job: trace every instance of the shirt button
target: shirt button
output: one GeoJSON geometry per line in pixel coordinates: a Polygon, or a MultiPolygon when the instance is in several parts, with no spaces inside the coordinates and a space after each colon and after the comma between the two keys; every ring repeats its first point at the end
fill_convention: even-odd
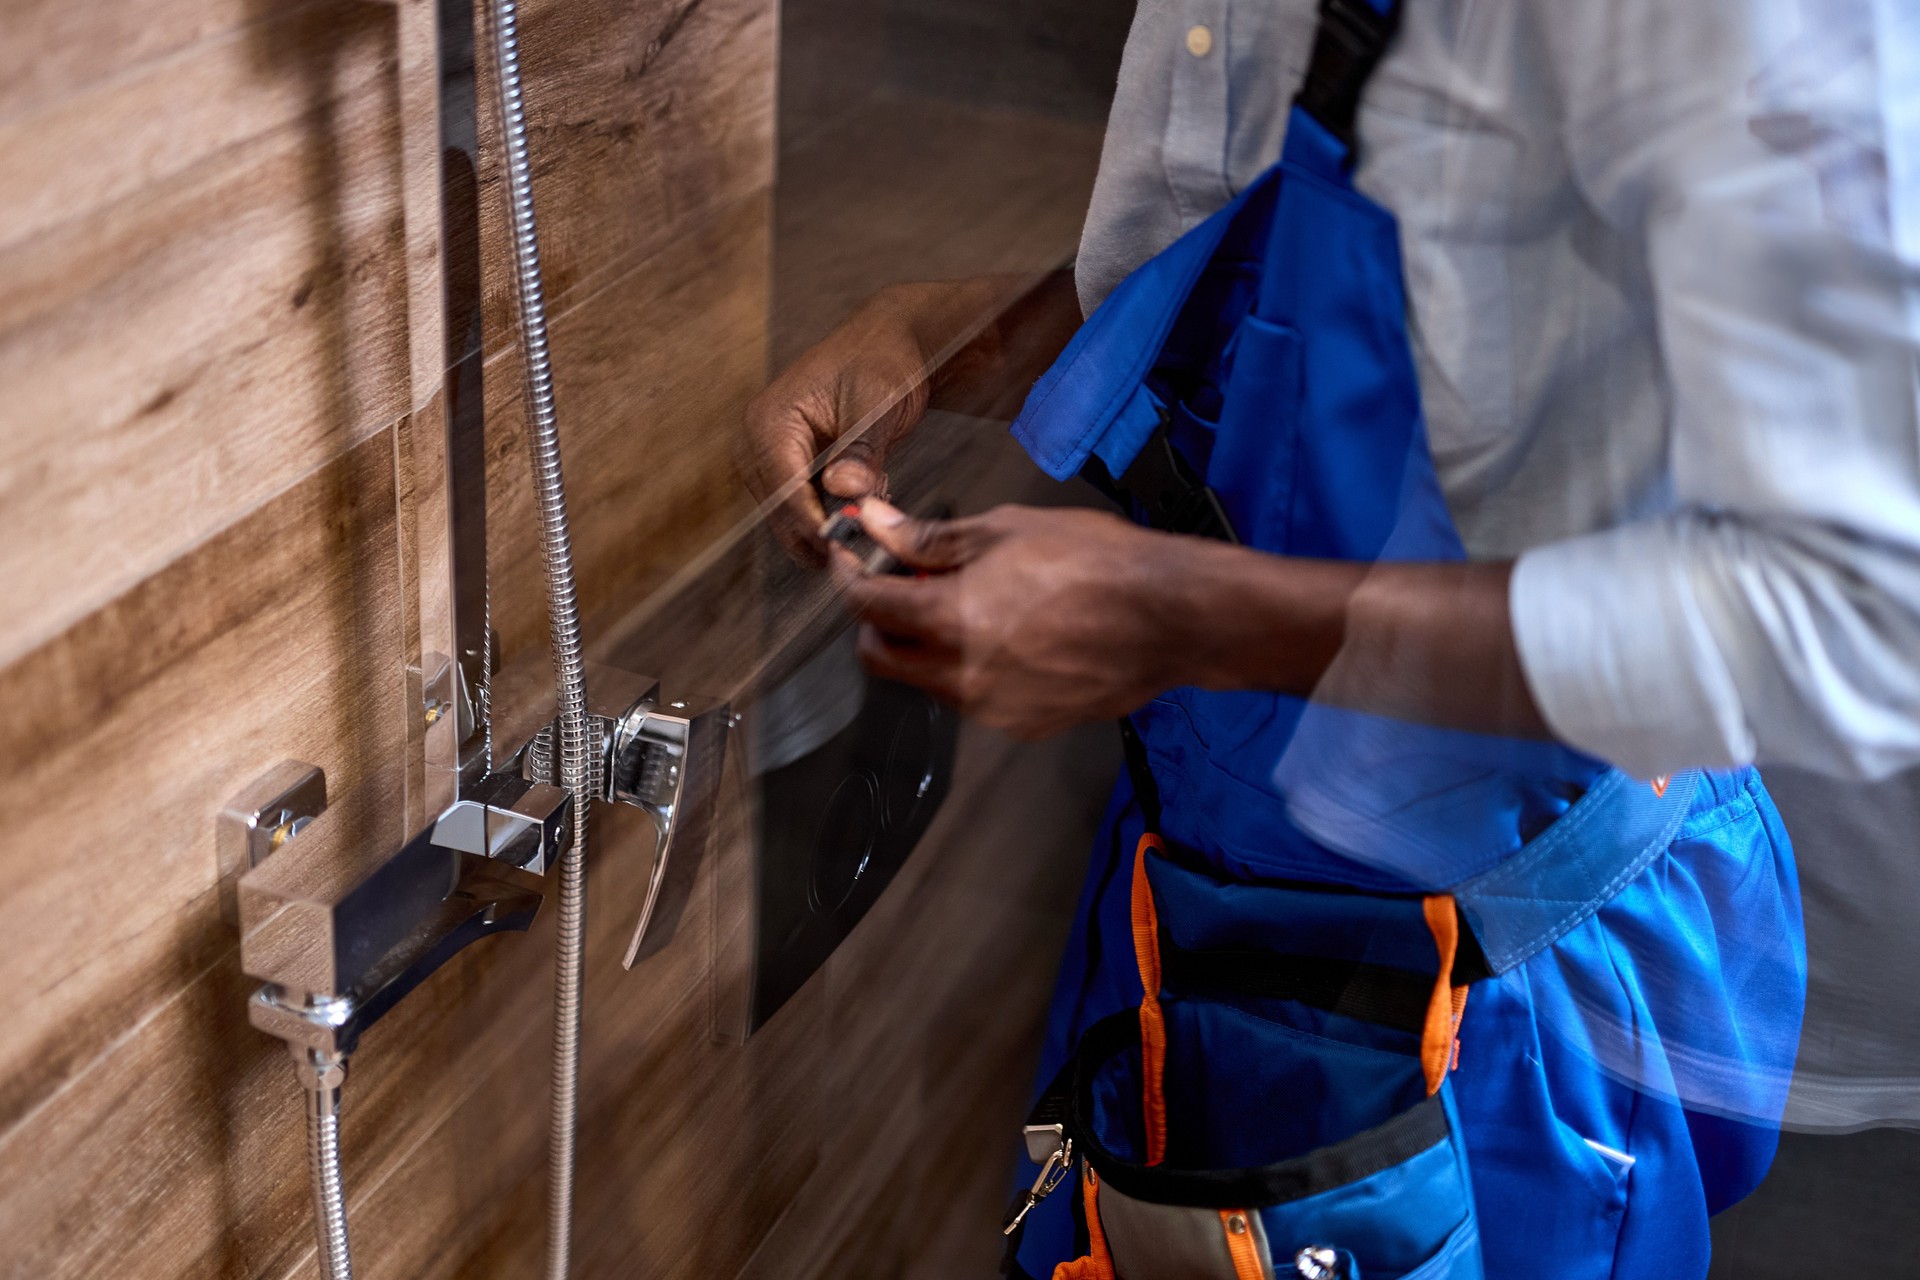
{"type": "Polygon", "coordinates": [[[1207,25],[1194,25],[1187,31],[1185,42],[1188,50],[1195,58],[1204,57],[1210,52],[1213,45],[1212,33],[1207,25]]]}

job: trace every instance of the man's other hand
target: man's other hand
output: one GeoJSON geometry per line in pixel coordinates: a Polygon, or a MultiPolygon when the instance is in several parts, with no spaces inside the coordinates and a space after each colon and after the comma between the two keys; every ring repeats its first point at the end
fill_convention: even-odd
{"type": "Polygon", "coordinates": [[[918,686],[976,719],[1023,739],[1042,738],[1077,724],[1122,715],[1178,681],[1181,622],[1169,605],[1166,584],[1178,581],[1184,540],[1149,532],[1108,514],[1087,510],[1003,506],[974,517],[943,521],[918,521],[871,497],[861,505],[865,528],[913,575],[864,575],[851,555],[835,547],[833,565],[851,605],[863,620],[859,652],[872,674],[918,686]]]}

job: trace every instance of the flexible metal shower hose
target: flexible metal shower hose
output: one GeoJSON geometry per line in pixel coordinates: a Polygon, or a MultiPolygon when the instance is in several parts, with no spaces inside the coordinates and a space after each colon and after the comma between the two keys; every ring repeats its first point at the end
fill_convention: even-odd
{"type": "Polygon", "coordinates": [[[323,1280],[351,1280],[352,1270],[341,1171],[339,1136],[340,1084],[315,1083],[306,1088],[308,1155],[318,1241],[320,1272],[323,1280]]]}
{"type": "Polygon", "coordinates": [[[585,676],[551,370],[521,80],[515,0],[491,0],[491,16],[508,194],[514,289],[522,345],[526,416],[547,584],[551,652],[558,698],[561,785],[572,794],[572,837],[560,861],[550,1128],[548,1274],[551,1280],[564,1280],[569,1271],[585,931],[585,856],[595,760],[589,750],[585,676]]]}

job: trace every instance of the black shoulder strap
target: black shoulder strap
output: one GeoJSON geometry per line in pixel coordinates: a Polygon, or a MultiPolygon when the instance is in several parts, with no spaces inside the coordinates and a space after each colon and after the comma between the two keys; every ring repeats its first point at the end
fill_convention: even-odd
{"type": "Polygon", "coordinates": [[[1361,94],[1391,42],[1399,24],[1400,0],[1387,0],[1384,14],[1367,0],[1320,0],[1318,22],[1309,66],[1296,102],[1352,150],[1356,147],[1355,124],[1361,94]]]}
{"type": "Polygon", "coordinates": [[[1115,478],[1098,456],[1091,456],[1080,472],[1082,477],[1126,512],[1136,515],[1151,527],[1166,532],[1211,538],[1237,544],[1237,535],[1219,497],[1175,446],[1170,437],[1170,414],[1163,411],[1160,422],[1122,475],[1115,478]]]}

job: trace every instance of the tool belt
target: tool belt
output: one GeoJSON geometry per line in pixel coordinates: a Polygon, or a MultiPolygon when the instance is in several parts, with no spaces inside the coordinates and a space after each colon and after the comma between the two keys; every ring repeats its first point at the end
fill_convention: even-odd
{"type": "Polygon", "coordinates": [[[1162,838],[1159,796],[1140,737],[1123,721],[1129,771],[1145,823],[1132,868],[1132,940],[1144,996],[1139,1006],[1093,1024],[1030,1112],[1024,1138],[1041,1175],[1013,1202],[1006,1226],[1010,1274],[1027,1212],[1078,1171],[1082,1256],[1055,1269],[1054,1280],[1473,1280],[1482,1275],[1467,1155],[1447,1078],[1462,1053],[1458,1034],[1471,983],[1510,971],[1583,923],[1668,848],[1689,805],[1698,775],[1683,773],[1658,790],[1614,773],[1601,781],[1552,827],[1499,865],[1441,894],[1381,894],[1300,881],[1223,882],[1205,860],[1162,838]],[[1341,956],[1321,954],[1330,935],[1360,941],[1341,956]]]}
{"type": "Polygon", "coordinates": [[[1205,956],[1162,954],[1148,867],[1163,849],[1151,834],[1139,842],[1134,875],[1135,933],[1147,996],[1138,1008],[1096,1022],[1029,1117],[1024,1136],[1041,1178],[1019,1199],[1007,1227],[1013,1250],[1025,1212],[1078,1168],[1085,1255],[1056,1269],[1054,1280],[1242,1280],[1361,1277],[1475,1280],[1482,1274],[1466,1153],[1446,1080],[1468,988],[1451,980],[1457,945],[1455,905],[1443,894],[1424,903],[1440,951],[1438,976],[1337,965],[1271,953],[1236,975],[1205,956]]]}
{"type": "Polygon", "coordinates": [[[1476,1280],[1482,1274],[1466,1156],[1448,1086],[1469,979],[1487,971],[1450,895],[1401,899],[1390,906],[1402,921],[1424,920],[1437,960],[1432,972],[1251,947],[1183,949],[1162,926],[1154,880],[1205,891],[1206,871],[1190,865],[1158,835],[1158,803],[1139,740],[1128,731],[1128,756],[1149,828],[1136,847],[1132,885],[1133,941],[1145,996],[1139,1007],[1096,1022],[1035,1105],[1024,1131],[1029,1155],[1042,1169],[1032,1187],[1015,1199],[1006,1228],[1010,1269],[1027,1212],[1077,1170],[1084,1255],[1055,1269],[1054,1280],[1271,1280],[1277,1277],[1476,1280]]]}

